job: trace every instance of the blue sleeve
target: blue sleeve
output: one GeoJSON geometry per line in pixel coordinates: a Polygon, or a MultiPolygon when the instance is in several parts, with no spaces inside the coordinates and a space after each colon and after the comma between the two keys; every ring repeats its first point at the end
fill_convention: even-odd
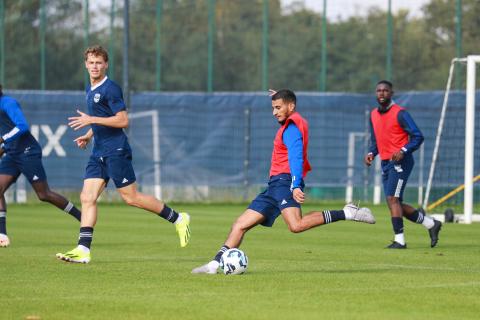
{"type": "Polygon", "coordinates": [[[24,116],[18,103],[15,99],[8,99],[2,105],[3,110],[8,116],[13,123],[14,123],[15,127],[5,134],[2,137],[5,143],[7,143],[14,140],[29,130],[28,124],[24,116]]]}
{"type": "Polygon", "coordinates": [[[123,94],[121,88],[117,85],[111,85],[108,90],[109,90],[108,100],[108,104],[114,114],[117,114],[118,112],[126,110],[126,106],[123,99],[123,94]]]}
{"type": "Polygon", "coordinates": [[[398,113],[397,119],[400,125],[409,135],[409,141],[406,145],[402,147],[402,151],[406,154],[412,153],[419,148],[422,143],[423,143],[424,139],[423,135],[408,112],[403,110],[398,113]]]}
{"type": "Polygon", "coordinates": [[[283,141],[286,146],[288,151],[288,155],[290,170],[292,177],[292,190],[296,188],[301,187],[302,182],[303,170],[303,141],[302,136],[300,131],[294,123],[290,123],[283,133],[283,141]]]}
{"type": "Polygon", "coordinates": [[[370,144],[368,153],[372,153],[374,157],[375,156],[378,154],[378,149],[374,131],[373,126],[371,119],[370,119],[369,123],[370,127],[370,144]]]}

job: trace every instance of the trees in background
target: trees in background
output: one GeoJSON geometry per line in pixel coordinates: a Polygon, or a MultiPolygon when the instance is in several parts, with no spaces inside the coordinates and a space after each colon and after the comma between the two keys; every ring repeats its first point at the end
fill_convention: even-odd
{"type": "MultiPolygon", "coordinates": [[[[450,61],[455,55],[455,0],[433,0],[424,7],[422,17],[413,17],[405,10],[394,15],[393,78],[397,90],[428,90],[444,88],[450,61]]],[[[216,0],[216,30],[214,44],[214,91],[256,91],[261,89],[262,69],[262,0],[216,0]]],[[[346,20],[328,21],[327,32],[328,54],[327,91],[370,92],[375,82],[385,77],[386,45],[386,12],[372,8],[366,16],[352,17],[346,20]]],[[[298,91],[317,91],[321,66],[321,14],[298,6],[287,9],[281,7],[279,0],[269,0],[269,86],[275,88],[288,87],[298,91]]],[[[167,91],[205,91],[207,87],[207,51],[208,17],[207,0],[163,0],[161,27],[161,89],[167,91]]],[[[84,33],[83,0],[45,0],[47,17],[46,30],[46,89],[82,90],[84,86],[84,69],[83,65],[84,33]]],[[[18,1],[5,1],[5,87],[15,89],[38,89],[40,85],[40,29],[39,0],[22,0],[18,1]]],[[[156,67],[156,0],[131,0],[130,17],[130,86],[133,91],[155,91],[156,67]]],[[[465,54],[480,53],[480,19],[480,1],[463,0],[463,50],[465,54]]],[[[98,43],[110,48],[109,6],[90,8],[89,44],[98,43]]],[[[112,77],[121,82],[122,14],[121,1],[117,1],[115,32],[115,70],[112,77]]]]}

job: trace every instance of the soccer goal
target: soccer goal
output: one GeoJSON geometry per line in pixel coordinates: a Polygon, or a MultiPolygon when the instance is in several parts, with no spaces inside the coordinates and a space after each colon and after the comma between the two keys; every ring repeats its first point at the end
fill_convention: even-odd
{"type": "Polygon", "coordinates": [[[480,140],[479,115],[479,106],[475,104],[476,84],[476,67],[480,60],[480,55],[472,55],[465,58],[456,58],[452,60],[437,131],[430,170],[423,205],[424,209],[438,219],[447,220],[469,224],[473,222],[480,222],[480,214],[474,214],[474,210],[479,210],[480,188],[480,161],[475,161],[474,151],[480,148],[480,140]],[[455,68],[462,67],[454,74],[464,74],[466,64],[466,91],[452,91],[451,86],[455,68]],[[458,215],[457,212],[464,212],[458,215]]]}
{"type": "MultiPolygon", "coordinates": [[[[150,110],[131,113],[129,115],[130,120],[140,119],[139,130],[144,135],[139,135],[136,140],[136,136],[129,136],[133,148],[138,149],[139,155],[143,154],[152,161],[152,167],[146,169],[146,170],[137,172],[139,183],[143,182],[153,187],[153,193],[157,199],[162,199],[161,175],[160,162],[160,148],[158,114],[158,110],[150,110]],[[150,176],[153,172],[153,180],[149,184],[146,180],[141,178],[144,174],[150,176]],[[148,132],[148,120],[151,119],[151,133],[148,132]],[[151,136],[151,144],[148,145],[149,136],[151,136]]],[[[134,122],[131,127],[135,127],[134,122]]]]}

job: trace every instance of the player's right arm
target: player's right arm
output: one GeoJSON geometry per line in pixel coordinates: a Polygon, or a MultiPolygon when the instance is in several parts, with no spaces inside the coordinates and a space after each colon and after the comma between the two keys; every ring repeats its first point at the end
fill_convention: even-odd
{"type": "Polygon", "coordinates": [[[86,134],[75,139],[74,142],[76,142],[78,147],[84,150],[92,138],[93,136],[93,131],[94,130],[90,129],[89,130],[86,134]]]}
{"type": "Polygon", "coordinates": [[[378,153],[378,150],[375,136],[372,122],[370,119],[370,144],[369,151],[366,156],[365,155],[364,161],[367,166],[370,166],[372,163],[375,157],[378,153]]]}

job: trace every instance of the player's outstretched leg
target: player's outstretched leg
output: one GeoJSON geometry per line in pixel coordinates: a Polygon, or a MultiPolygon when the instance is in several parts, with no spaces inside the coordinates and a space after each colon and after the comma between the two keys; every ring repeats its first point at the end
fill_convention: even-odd
{"type": "Polygon", "coordinates": [[[343,210],[345,213],[345,220],[349,220],[358,222],[362,222],[371,224],[375,224],[376,222],[375,218],[372,213],[370,209],[365,207],[360,208],[352,204],[348,204],[344,206],[343,210]]]}
{"type": "Polygon", "coordinates": [[[176,231],[180,239],[180,247],[186,247],[191,237],[190,222],[190,216],[186,213],[179,213],[174,210],[161,201],[150,195],[144,194],[138,191],[135,183],[131,184],[117,189],[123,199],[128,205],[147,210],[153,213],[175,225],[176,231]]]}
{"type": "Polygon", "coordinates": [[[61,195],[51,190],[48,185],[47,181],[38,181],[31,184],[36,193],[40,201],[48,202],[67,213],[79,221],[81,220],[81,211],[74,206],[74,204],[69,201],[61,195]]]}
{"type": "Polygon", "coordinates": [[[248,208],[243,214],[239,216],[233,224],[230,232],[224,244],[218,251],[212,260],[208,263],[199,267],[193,269],[192,272],[194,274],[216,274],[218,269],[220,265],[220,261],[223,254],[229,249],[233,248],[237,248],[240,246],[246,232],[257,225],[266,221],[266,216],[255,210],[248,208]]]}

